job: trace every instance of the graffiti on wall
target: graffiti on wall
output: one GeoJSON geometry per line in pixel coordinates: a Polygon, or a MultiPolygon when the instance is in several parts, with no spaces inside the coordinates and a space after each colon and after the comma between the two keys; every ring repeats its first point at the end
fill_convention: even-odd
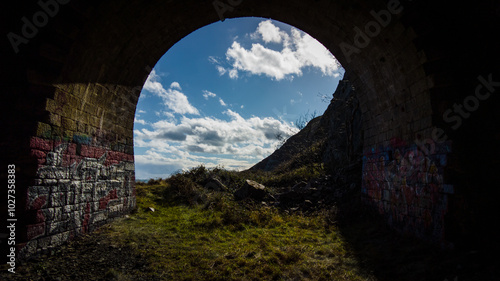
{"type": "Polygon", "coordinates": [[[374,148],[364,153],[363,162],[363,179],[362,192],[367,200],[378,209],[379,213],[387,217],[390,225],[401,231],[415,234],[419,237],[429,239],[444,244],[444,219],[448,206],[448,195],[454,193],[453,186],[445,184],[443,179],[444,169],[447,164],[447,156],[450,151],[450,143],[444,143],[433,147],[432,153],[416,145],[408,145],[404,142],[392,139],[390,146],[374,148]]]}
{"type": "Polygon", "coordinates": [[[26,233],[28,242],[23,249],[31,254],[47,245],[58,245],[76,235],[87,232],[100,225],[105,223],[108,219],[122,215],[135,207],[134,170],[133,155],[80,143],[68,142],[62,143],[33,137],[31,146],[33,155],[38,159],[39,166],[34,185],[28,188],[26,206],[30,221],[27,226],[26,233]]]}

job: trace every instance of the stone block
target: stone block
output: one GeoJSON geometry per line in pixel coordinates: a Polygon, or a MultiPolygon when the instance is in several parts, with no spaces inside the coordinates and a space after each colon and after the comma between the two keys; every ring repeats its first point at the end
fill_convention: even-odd
{"type": "Polygon", "coordinates": [[[71,213],[73,212],[75,207],[73,206],[75,205],[68,202],[68,204],[62,207],[62,211],[65,213],[71,213]]]}
{"type": "Polygon", "coordinates": [[[135,171],[135,167],[134,162],[125,162],[125,167],[123,168],[127,171],[135,171]]]}
{"type": "Polygon", "coordinates": [[[77,130],[76,122],[73,120],[66,117],[62,117],[61,123],[61,127],[66,130],[75,131],[77,130]]]}
{"type": "Polygon", "coordinates": [[[61,207],[65,205],[66,205],[66,194],[62,192],[57,192],[59,193],[52,193],[50,197],[49,198],[49,206],[52,207],[61,207]]]}
{"type": "Polygon", "coordinates": [[[61,116],[57,114],[53,113],[49,113],[49,117],[48,119],[50,124],[56,126],[61,126],[61,116]]]}
{"type": "Polygon", "coordinates": [[[63,133],[63,137],[65,141],[69,141],[72,140],[75,133],[75,130],[64,130],[63,133]]]}
{"type": "Polygon", "coordinates": [[[83,122],[79,121],[77,121],[76,126],[77,124],[77,129],[76,131],[80,133],[86,133],[87,129],[86,128],[87,124],[83,122]]]}
{"type": "Polygon", "coordinates": [[[106,213],[104,212],[106,211],[99,211],[101,212],[97,212],[93,214],[92,219],[93,217],[93,222],[98,222],[105,221],[108,217],[106,213]]]}
{"type": "Polygon", "coordinates": [[[47,99],[45,109],[50,112],[55,114],[59,113],[58,110],[59,112],[58,108],[59,108],[56,102],[52,99],[47,99]]]}
{"type": "Polygon", "coordinates": [[[54,220],[59,221],[60,221],[64,220],[63,215],[64,214],[64,206],[68,206],[66,205],[63,206],[63,207],[55,208],[54,209],[54,220]]]}
{"type": "Polygon", "coordinates": [[[94,188],[94,184],[92,183],[82,183],[82,193],[88,193],[93,194],[94,188]]]}
{"type": "Polygon", "coordinates": [[[67,198],[67,202],[65,203],[70,204],[72,205],[76,203],[75,200],[75,193],[70,191],[71,192],[67,192],[66,194],[67,198]]]}
{"type": "Polygon", "coordinates": [[[59,190],[63,192],[67,192],[71,190],[71,184],[72,184],[70,179],[59,179],[58,182],[59,190]]]}
{"type": "Polygon", "coordinates": [[[62,244],[67,241],[70,237],[70,232],[68,231],[64,231],[66,232],[59,233],[52,236],[52,245],[53,245],[57,246],[62,244]]]}
{"type": "Polygon", "coordinates": [[[52,136],[52,127],[48,124],[40,122],[39,121],[37,125],[36,136],[44,138],[48,138],[52,136]]]}
{"type": "Polygon", "coordinates": [[[42,223],[27,225],[26,227],[27,239],[30,240],[34,238],[45,234],[45,224],[43,221],[42,223]]]}
{"type": "Polygon", "coordinates": [[[37,247],[40,248],[49,248],[51,246],[52,238],[51,236],[46,236],[48,237],[42,237],[37,239],[37,247]]]}
{"type": "Polygon", "coordinates": [[[67,222],[63,221],[54,221],[52,222],[47,224],[47,233],[48,235],[52,235],[60,233],[66,231],[67,222]]]}

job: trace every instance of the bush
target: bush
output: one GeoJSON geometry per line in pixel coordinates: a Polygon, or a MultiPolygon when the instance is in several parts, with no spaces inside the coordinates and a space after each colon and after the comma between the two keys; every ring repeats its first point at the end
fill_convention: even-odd
{"type": "Polygon", "coordinates": [[[147,185],[157,185],[161,184],[161,180],[163,179],[159,178],[157,179],[150,179],[147,183],[147,185]]]}
{"type": "Polygon", "coordinates": [[[163,197],[168,201],[172,201],[189,205],[197,205],[206,201],[207,197],[206,191],[198,184],[191,179],[188,175],[189,174],[181,173],[172,176],[166,180],[166,185],[163,193],[163,197]]]}

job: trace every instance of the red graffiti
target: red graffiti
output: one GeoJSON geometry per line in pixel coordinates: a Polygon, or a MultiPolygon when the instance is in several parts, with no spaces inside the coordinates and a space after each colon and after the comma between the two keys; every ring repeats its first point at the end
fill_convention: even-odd
{"type": "Polygon", "coordinates": [[[30,240],[45,233],[45,222],[43,222],[41,223],[29,225],[26,226],[27,236],[28,240],[30,240]]]}
{"type": "Polygon", "coordinates": [[[86,233],[88,232],[88,228],[90,217],[90,204],[88,201],[85,209],[84,220],[82,224],[82,233],[86,233]]]}
{"type": "Polygon", "coordinates": [[[31,204],[31,208],[30,209],[34,210],[38,210],[45,206],[47,199],[48,198],[44,195],[36,198],[31,204]]]}
{"type": "Polygon", "coordinates": [[[133,162],[135,156],[119,151],[115,151],[100,147],[83,144],[78,145],[75,143],[66,143],[62,141],[56,141],[44,139],[36,137],[32,137],[30,141],[31,155],[36,158],[40,168],[46,163],[46,154],[52,151],[56,147],[60,146],[62,144],[68,145],[62,153],[62,162],[63,166],[68,166],[73,164],[77,164],[84,158],[95,158],[97,159],[102,157],[106,154],[104,165],[107,166],[118,164],[122,161],[126,161],[133,162]],[[78,146],[80,147],[78,152],[78,146]]]}
{"type": "Polygon", "coordinates": [[[108,195],[104,197],[99,200],[99,210],[105,209],[107,206],[110,200],[119,198],[118,197],[117,195],[117,191],[118,190],[114,189],[110,191],[108,195]]]}
{"type": "Polygon", "coordinates": [[[26,189],[27,223],[26,230],[27,244],[33,243],[26,252],[37,247],[36,241],[30,241],[58,233],[67,232],[71,238],[81,233],[88,233],[94,222],[100,222],[106,220],[110,213],[133,208],[136,201],[128,197],[135,196],[133,165],[134,156],[123,152],[123,147],[110,145],[106,147],[96,146],[96,140],[85,136],[77,137],[72,141],[50,140],[34,137],[30,139],[30,149],[31,157],[38,162],[37,176],[30,187],[26,189]],[[108,210],[111,200],[119,206],[108,210]],[[108,147],[118,147],[122,151],[114,151],[108,147]]]}
{"type": "Polygon", "coordinates": [[[37,210],[36,218],[36,222],[38,223],[45,222],[45,215],[43,213],[42,209],[38,209],[40,210],[37,210]]]}
{"type": "Polygon", "coordinates": [[[405,147],[405,141],[394,138],[390,140],[391,146],[380,149],[374,149],[365,152],[363,164],[363,192],[369,201],[377,208],[380,213],[389,217],[390,224],[394,223],[401,230],[415,233],[419,236],[430,236],[438,240],[444,238],[444,216],[447,211],[447,195],[440,192],[444,189],[443,176],[443,167],[446,163],[446,152],[450,149],[446,147],[437,147],[441,154],[429,155],[415,146],[405,147]]]}

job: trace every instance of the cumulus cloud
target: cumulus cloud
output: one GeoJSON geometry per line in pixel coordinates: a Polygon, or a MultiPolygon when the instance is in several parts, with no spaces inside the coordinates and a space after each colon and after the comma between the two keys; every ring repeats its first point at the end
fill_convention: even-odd
{"type": "Polygon", "coordinates": [[[253,43],[250,49],[245,49],[239,42],[234,41],[231,46],[226,52],[226,60],[231,64],[231,68],[225,68],[221,66],[225,71],[218,71],[222,75],[228,72],[230,77],[234,79],[238,77],[238,71],[247,72],[254,75],[265,75],[276,80],[289,79],[293,79],[293,75],[302,76],[304,68],[309,67],[319,69],[323,75],[332,76],[339,75],[338,63],[331,53],[319,42],[307,34],[293,27],[290,35],[273,24],[271,20],[267,20],[261,22],[255,32],[251,34],[250,38],[254,40],[262,40],[263,44],[278,43],[282,45],[282,49],[278,51],[267,47],[259,43],[253,43]]]}
{"type": "Polygon", "coordinates": [[[172,82],[169,88],[165,89],[159,81],[160,79],[154,69],[148,77],[144,86],[144,89],[154,94],[162,99],[165,106],[171,111],[175,113],[182,114],[188,114],[199,115],[199,111],[195,107],[190,104],[186,95],[181,92],[182,88],[178,82],[172,82]]]}
{"type": "Polygon", "coordinates": [[[207,90],[203,90],[203,97],[207,100],[211,97],[216,97],[216,94],[207,90]]]}
{"type": "Polygon", "coordinates": [[[259,23],[256,31],[250,35],[252,39],[257,40],[261,38],[266,43],[280,43],[284,42],[284,44],[288,46],[289,36],[286,32],[281,30],[273,24],[271,20],[267,20],[259,23]]]}
{"type": "Polygon", "coordinates": [[[294,134],[297,130],[291,126],[279,120],[270,117],[262,118],[256,116],[246,119],[234,111],[228,109],[223,112],[228,118],[228,120],[223,120],[211,117],[195,118],[181,117],[180,122],[175,122],[163,120],[151,124],[152,130],[144,129],[134,131],[136,146],[143,147],[153,151],[162,151],[170,153],[182,151],[186,151],[189,153],[204,153],[218,155],[233,155],[236,159],[240,156],[252,156],[254,160],[258,160],[272,153],[277,141],[276,136],[280,134],[286,136],[294,134]]]}
{"type": "Polygon", "coordinates": [[[148,124],[145,120],[141,119],[138,119],[136,116],[134,119],[134,123],[145,125],[148,124]]]}
{"type": "Polygon", "coordinates": [[[227,168],[240,170],[248,168],[273,152],[278,142],[276,135],[290,136],[298,131],[289,124],[270,117],[261,118],[254,116],[246,119],[234,111],[227,109],[222,113],[227,116],[227,120],[218,119],[213,117],[201,117],[191,118],[184,116],[177,120],[162,120],[149,124],[149,128],[134,131],[134,140],[136,149],[142,149],[143,153],[136,153],[135,160],[139,168],[136,172],[139,179],[163,177],[179,169],[188,169],[202,163],[208,167],[214,167],[220,164],[227,168]]]}

